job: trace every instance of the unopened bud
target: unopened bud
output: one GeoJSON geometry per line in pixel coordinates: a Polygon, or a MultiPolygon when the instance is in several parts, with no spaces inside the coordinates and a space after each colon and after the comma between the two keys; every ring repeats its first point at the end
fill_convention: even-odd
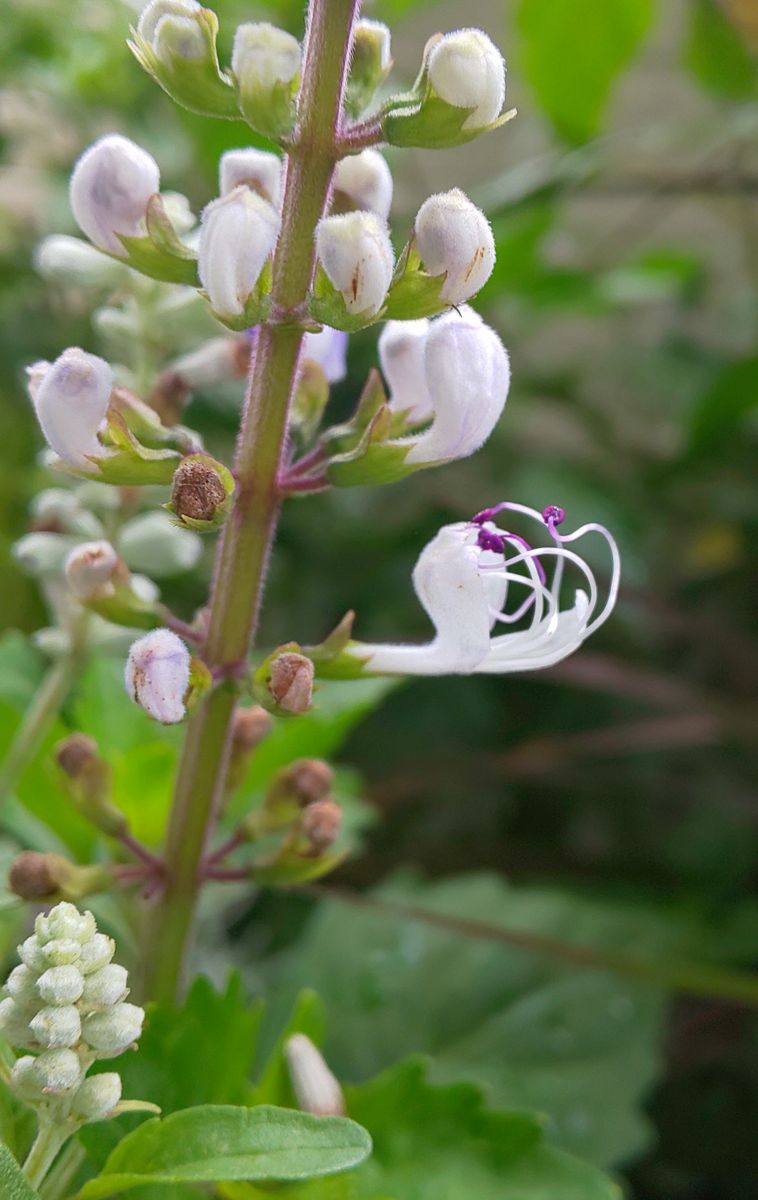
{"type": "Polygon", "coordinates": [[[243,751],[250,752],[271,732],[273,725],[272,717],[263,707],[256,705],[251,707],[239,707],[235,709],[232,724],[232,747],[243,751]]]}
{"type": "Polygon", "coordinates": [[[9,1044],[17,1047],[29,1045],[33,1039],[26,1016],[13,998],[7,997],[0,1001],[0,1033],[9,1044]]]}
{"type": "Polygon", "coordinates": [[[340,1085],[317,1048],[305,1034],[297,1033],[288,1038],[285,1045],[285,1053],[290,1076],[299,1108],[303,1111],[319,1116],[339,1116],[345,1113],[344,1098],[340,1085]]]}
{"type": "Polygon", "coordinates": [[[246,119],[260,132],[275,140],[289,133],[295,122],[294,98],[299,84],[301,63],[301,46],[293,36],[268,23],[242,23],[236,30],[232,54],[232,70],[237,82],[239,106],[246,119]]]}
{"type": "Polygon", "coordinates": [[[149,199],[159,191],[160,177],[158,165],[150,154],[130,140],[119,135],[111,134],[100,139],[87,149],[75,165],[70,184],[70,204],[76,222],[93,243],[101,249],[118,257],[126,257],[126,250],[118,235],[139,236],[149,199]]]}
{"type": "Polygon", "coordinates": [[[81,1034],[81,1021],[78,1009],[73,1005],[65,1005],[58,1007],[44,1007],[30,1020],[30,1028],[38,1043],[48,1049],[72,1047],[79,1041],[81,1034]]]}
{"type": "Polygon", "coordinates": [[[31,1081],[36,1082],[43,1093],[65,1093],[77,1087],[82,1080],[83,1070],[78,1056],[72,1049],[48,1049],[38,1056],[29,1074],[31,1081]]]}
{"type": "Polygon", "coordinates": [[[342,823],[342,811],[338,803],[332,798],[326,797],[308,804],[304,810],[301,819],[301,827],[304,835],[315,853],[320,854],[331,847],[338,838],[342,823]]]}
{"type": "Polygon", "coordinates": [[[59,891],[60,880],[54,868],[54,856],[32,851],[24,851],[14,859],[9,870],[8,885],[11,891],[24,900],[37,900],[53,896],[59,891]]]}
{"type": "Polygon", "coordinates": [[[131,567],[138,571],[159,579],[189,570],[197,564],[202,552],[202,542],[198,535],[187,530],[178,529],[166,512],[154,510],[134,518],[122,527],[119,539],[119,548],[131,567]]]}
{"type": "Polygon", "coordinates": [[[334,176],[334,193],[333,206],[335,210],[357,209],[371,212],[384,221],[389,217],[393,194],[393,179],[388,165],[382,154],[369,147],[357,154],[344,158],[338,162],[334,176]]]}
{"type": "Polygon", "coordinates": [[[427,66],[430,83],[439,97],[454,107],[474,110],[463,124],[463,129],[477,129],[493,123],[500,116],[505,94],[505,63],[499,50],[483,31],[476,29],[465,29],[447,34],[434,44],[428,57],[427,66]]]}
{"type": "Polygon", "coordinates": [[[253,148],[245,148],[226,151],[221,157],[219,167],[220,195],[225,195],[239,186],[246,186],[255,191],[276,209],[280,208],[281,196],[282,162],[277,154],[253,148]]]}
{"type": "Polygon", "coordinates": [[[113,384],[112,370],[106,361],[75,346],[64,351],[46,372],[37,390],[34,403],[39,424],[49,445],[66,465],[82,471],[90,471],[94,469],[91,459],[103,458],[105,452],[96,435],[105,421],[113,384]]]}
{"type": "Polygon", "coordinates": [[[430,322],[426,319],[403,321],[388,321],[377,342],[381,367],[390,390],[389,406],[396,411],[407,411],[411,422],[417,423],[428,420],[433,414],[433,405],[427,386],[425,367],[425,351],[430,322]]]}
{"type": "Polygon", "coordinates": [[[218,22],[215,13],[192,0],[150,0],[141,15],[130,47],[140,63],[175,100],[192,111],[211,116],[233,117],[236,112],[234,92],[227,77],[219,68],[216,45],[218,22]]]}
{"type": "Polygon", "coordinates": [[[197,15],[201,9],[201,5],[195,0],[151,0],[141,11],[137,27],[137,32],[146,42],[153,44],[159,26],[166,17],[191,19],[197,15]]]}
{"type": "Polygon", "coordinates": [[[44,944],[55,939],[72,939],[84,944],[89,942],[96,933],[96,923],[90,911],[80,912],[75,905],[68,902],[60,902],[47,914],[40,914],[35,921],[35,933],[40,943],[44,944]]]}
{"type": "Polygon", "coordinates": [[[21,1008],[39,1006],[39,998],[36,988],[36,974],[23,963],[12,970],[6,982],[6,989],[9,995],[21,1008]]]}
{"type": "Polygon", "coordinates": [[[112,1006],[124,1000],[128,992],[127,982],[128,974],[125,968],[117,964],[111,963],[87,975],[81,1000],[84,1006],[94,1008],[104,1008],[112,1006]]]}
{"type": "Polygon", "coordinates": [[[277,656],[271,664],[268,685],[272,696],[279,708],[294,715],[306,713],[311,706],[314,680],[314,667],[312,661],[299,653],[285,652],[277,656]]]}
{"type": "Polygon", "coordinates": [[[102,525],[96,516],[85,507],[79,495],[66,489],[55,487],[44,489],[35,496],[30,507],[34,530],[58,532],[83,537],[89,540],[96,540],[102,533],[102,525]]]}
{"type": "Polygon", "coordinates": [[[357,116],[369,105],[377,89],[385,79],[392,66],[391,49],[391,34],[389,28],[383,23],[368,19],[361,19],[356,22],[354,29],[346,104],[352,115],[357,116]]]}
{"type": "Polygon", "coordinates": [[[12,1091],[21,1099],[31,1103],[38,1102],[42,1097],[42,1085],[35,1067],[37,1060],[33,1057],[28,1055],[17,1059],[11,1071],[10,1084],[12,1091]]]}
{"type": "Polygon", "coordinates": [[[66,560],[64,570],[69,585],[75,596],[84,603],[97,598],[113,595],[113,576],[120,564],[119,556],[110,543],[104,540],[81,543],[71,551],[66,560]]]}
{"type": "Polygon", "coordinates": [[[119,287],[125,280],[127,272],[122,264],[115,262],[88,243],[78,238],[55,234],[47,237],[37,246],[34,257],[35,268],[45,279],[68,286],[99,289],[119,287]]]}
{"type": "Polygon", "coordinates": [[[81,1121],[90,1122],[98,1121],[108,1116],[120,1101],[122,1092],[121,1077],[116,1073],[110,1072],[97,1075],[87,1079],[79,1086],[71,1102],[71,1113],[81,1121]]]}
{"type": "Polygon", "coordinates": [[[119,1003],[109,1009],[88,1015],[83,1021],[83,1036],[92,1048],[104,1057],[116,1057],[136,1041],[141,1032],[144,1019],[144,1009],[129,1003],[119,1003]]]}
{"type": "Polygon", "coordinates": [[[54,1006],[74,1004],[81,997],[84,985],[83,977],[77,967],[73,965],[48,968],[37,980],[37,989],[43,1001],[54,1006]]]}
{"type": "Polygon", "coordinates": [[[134,642],[129,652],[125,670],[125,684],[127,692],[150,716],[164,724],[173,724],[183,720],[186,711],[185,699],[190,683],[190,656],[186,647],[179,637],[168,629],[156,629],[134,642]]]}
{"type": "Polygon", "coordinates": [[[74,939],[68,938],[53,939],[40,948],[41,958],[47,967],[72,965],[77,963],[81,956],[81,944],[74,939]]]}
{"type": "Polygon", "coordinates": [[[56,760],[61,768],[70,779],[76,780],[91,763],[99,758],[97,741],[88,735],[77,732],[69,736],[56,746],[56,760]]]}
{"type": "Polygon", "coordinates": [[[214,311],[223,317],[229,318],[241,315],[277,242],[280,224],[279,214],[273,206],[249,188],[241,186],[209,204],[203,212],[199,246],[198,273],[214,311]]]}
{"type": "Polygon", "coordinates": [[[319,223],[316,232],[316,249],[323,269],[334,288],[340,292],[349,313],[374,316],[382,307],[393,276],[394,257],[386,224],[370,213],[361,211],[323,218],[319,223]]]}
{"type": "Polygon", "coordinates": [[[67,555],[71,548],[72,540],[58,533],[48,532],[34,532],[26,535],[13,545],[12,550],[13,557],[20,569],[33,578],[38,579],[60,574],[67,555]]]}
{"type": "Polygon", "coordinates": [[[327,796],[331,789],[334,781],[334,771],[327,762],[319,759],[302,759],[285,769],[280,779],[286,780],[287,788],[294,793],[301,804],[309,806],[327,796]]]}
{"type": "Polygon", "coordinates": [[[191,455],[181,461],[173,477],[170,504],[170,509],[180,521],[191,525],[220,524],[228,508],[230,497],[233,492],[233,480],[227,470],[208,456],[209,455],[191,455]]]}
{"type": "Polygon", "coordinates": [[[418,212],[415,223],[416,246],[427,272],[432,275],[446,274],[440,297],[452,305],[462,304],[473,296],[489,279],[495,263],[495,244],[491,228],[484,214],[457,188],[449,192],[431,196],[422,205],[418,212]]]}
{"type": "Polygon", "coordinates": [[[97,932],[89,941],[83,944],[81,956],[77,964],[81,973],[86,976],[99,971],[110,962],[115,952],[115,943],[109,936],[97,932]]]}

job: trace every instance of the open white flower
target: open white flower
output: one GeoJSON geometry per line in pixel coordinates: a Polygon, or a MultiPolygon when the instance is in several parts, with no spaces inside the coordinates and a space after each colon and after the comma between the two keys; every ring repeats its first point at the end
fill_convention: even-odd
{"type": "Polygon", "coordinates": [[[564,536],[557,531],[566,514],[554,505],[540,512],[516,503],[505,502],[476,516],[473,520],[444,526],[421,553],[413,574],[414,589],[435,627],[435,637],[426,645],[376,645],[357,643],[351,649],[369,673],[427,675],[486,673],[501,674],[551,667],[574,652],[609,616],[617,599],[621,561],[614,539],[603,526],[591,522],[564,536]],[[611,575],[604,603],[591,568],[569,544],[595,532],[606,540],[611,556],[611,575]],[[493,517],[505,510],[534,519],[550,537],[549,545],[532,547],[520,534],[497,526],[493,517]],[[584,586],[574,592],[573,604],[562,606],[562,580],[567,567],[575,567],[584,586]],[[499,632],[500,626],[521,626],[508,633],[499,632]]]}
{"type": "Polygon", "coordinates": [[[396,411],[408,410],[410,421],[417,422],[428,421],[435,412],[428,391],[425,367],[425,346],[430,327],[429,319],[424,319],[386,322],[378,341],[378,349],[381,368],[390,389],[389,406],[396,411]]]}
{"type": "Polygon", "coordinates": [[[125,668],[125,684],[128,695],[153,718],[164,724],[174,724],[182,720],[186,713],[185,698],[190,682],[190,655],[185,645],[176,634],[164,627],[153,630],[132,644],[125,668]]]}
{"type": "Polygon", "coordinates": [[[126,251],[119,235],[138,236],[150,197],[159,191],[160,177],[158,165],[150,154],[129,139],[112,133],[98,140],[84,152],[75,165],[70,182],[70,205],[77,224],[97,247],[118,257],[126,257],[126,251]]]}
{"type": "Polygon", "coordinates": [[[97,436],[105,421],[113,384],[113,376],[109,363],[75,346],[64,351],[29,387],[40,426],[50,447],[66,465],[82,471],[94,470],[92,459],[104,457],[108,452],[99,441],[97,436]]]}

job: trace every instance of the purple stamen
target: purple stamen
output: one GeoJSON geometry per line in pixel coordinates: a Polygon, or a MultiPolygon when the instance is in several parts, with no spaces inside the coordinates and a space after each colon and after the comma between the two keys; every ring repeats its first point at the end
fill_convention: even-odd
{"type": "Polygon", "coordinates": [[[471,519],[471,523],[481,525],[493,520],[497,514],[509,506],[509,502],[502,502],[494,506],[483,510],[477,514],[471,519]]]}
{"type": "Polygon", "coordinates": [[[497,553],[503,554],[505,549],[505,545],[503,537],[481,527],[477,539],[477,544],[479,548],[497,553]]]}
{"type": "Polygon", "coordinates": [[[565,519],[565,510],[559,506],[553,505],[549,505],[542,511],[542,518],[546,524],[550,528],[561,525],[565,519]]]}

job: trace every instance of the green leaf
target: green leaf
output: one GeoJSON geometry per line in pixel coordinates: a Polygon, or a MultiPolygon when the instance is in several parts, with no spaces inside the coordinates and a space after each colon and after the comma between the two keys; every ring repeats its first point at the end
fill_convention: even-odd
{"type": "Polygon", "coordinates": [[[23,1174],[19,1166],[5,1145],[0,1142],[0,1194],[4,1200],[39,1200],[39,1194],[31,1186],[23,1174]]]}
{"type": "Polygon", "coordinates": [[[755,61],[734,25],[730,21],[722,5],[715,0],[691,0],[689,5],[690,21],[689,35],[685,49],[685,63],[705,88],[719,96],[734,100],[744,99],[755,93],[758,74],[755,61]]]}
{"type": "Polygon", "coordinates": [[[7,631],[0,639],[0,697],[4,700],[19,714],[23,713],[32,699],[45,672],[45,660],[26,637],[17,631],[7,631]]]}
{"type": "Polygon", "coordinates": [[[87,1183],[78,1194],[80,1200],[100,1200],[144,1184],[201,1183],[244,1180],[274,1182],[300,1180],[344,1171],[366,1159],[372,1145],[366,1132],[357,1124],[342,1118],[322,1118],[265,1105],[250,1109],[227,1106],[205,1105],[176,1112],[162,1120],[149,1120],[119,1143],[97,1178],[87,1183]]]}
{"type": "Polygon", "coordinates": [[[280,1033],[254,1092],[254,1104],[275,1104],[287,1107],[296,1107],[295,1100],[284,1052],[285,1043],[293,1033],[303,1033],[316,1044],[322,1044],[324,1033],[324,1017],[323,1006],[317,994],[311,989],[305,989],[296,999],[293,1011],[280,1033]]]}
{"type": "Polygon", "coordinates": [[[736,430],[744,419],[758,407],[758,355],[727,364],[696,404],[691,417],[689,450],[691,455],[705,455],[712,459],[714,455],[732,445],[736,430]]]}
{"type": "Polygon", "coordinates": [[[520,0],[517,15],[518,28],[523,42],[523,69],[545,112],[561,135],[571,142],[584,142],[597,133],[614,80],[635,55],[649,27],[653,13],[653,0],[541,0],[520,0]]]}

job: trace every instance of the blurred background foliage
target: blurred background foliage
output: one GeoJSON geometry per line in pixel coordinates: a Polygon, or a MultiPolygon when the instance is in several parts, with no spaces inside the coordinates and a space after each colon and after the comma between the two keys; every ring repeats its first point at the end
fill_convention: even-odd
{"type": "MultiPolygon", "coordinates": [[[[408,579],[418,551],[441,522],[463,518],[503,498],[566,507],[571,524],[600,519],[616,533],[624,559],[624,585],[615,618],[574,659],[534,677],[423,680],[330,705],[281,752],[339,754],[361,774],[376,818],[337,884],[359,890],[379,884],[370,913],[307,898],[243,897],[225,924],[242,967],[289,1005],[296,987],[313,982],[333,1005],[331,1058],[346,1077],[359,1079],[415,1049],[433,1053],[435,1079],[477,1078],[499,1104],[528,1103],[548,1111],[557,1140],[624,1173],[638,1200],[746,1200],[758,1197],[758,1025],[750,1006],[716,997],[673,995],[599,971],[570,971],[549,958],[429,928],[380,908],[386,897],[618,952],[698,955],[745,967],[758,960],[758,785],[756,673],[758,354],[758,7],[751,0],[561,0],[377,0],[367,13],[392,23],[397,80],[411,79],[429,33],[478,23],[505,49],[515,123],[457,151],[389,153],[396,184],[394,231],[400,245],[419,203],[430,191],[460,185],[487,210],[496,231],[499,263],[478,304],[510,348],[514,379],[504,421],[488,446],[472,460],[385,489],[340,492],[287,506],[262,623],[264,643],[318,640],[351,607],[364,640],[427,634],[408,579]]],[[[31,265],[34,244],[48,231],[73,231],[65,190],[72,161],[96,135],[116,129],[149,147],[161,164],[164,186],[185,192],[197,210],[214,195],[218,154],[250,139],[244,126],[195,118],[172,107],[123,48],[132,10],[121,0],[7,0],[0,43],[0,538],[5,582],[0,595],[2,627],[28,632],[45,621],[37,590],[8,562],[9,547],[26,526],[28,500],[44,480],[34,461],[40,442],[22,388],[23,365],[75,343],[98,350],[84,294],[43,285],[31,265]]],[[[229,454],[240,388],[196,397],[188,416],[216,453],[229,454]]],[[[114,753],[128,747],[128,710],[99,676],[79,698],[114,753]]],[[[302,4],[217,1],[225,48],[238,19],[268,18],[300,32],[302,4]]],[[[349,379],[335,390],[334,412],[346,412],[374,358],[374,332],[352,339],[349,379]]],[[[20,705],[40,666],[17,643],[5,661],[4,703],[20,705]]],[[[167,790],[174,753],[153,729],[143,771],[167,790]]],[[[171,599],[187,613],[204,600],[205,578],[176,581],[171,599]]],[[[31,807],[46,804],[43,766],[27,785],[31,807]]],[[[141,763],[124,765],[125,805],[141,763]]],[[[81,829],[58,834],[84,854],[81,829]]]]}

